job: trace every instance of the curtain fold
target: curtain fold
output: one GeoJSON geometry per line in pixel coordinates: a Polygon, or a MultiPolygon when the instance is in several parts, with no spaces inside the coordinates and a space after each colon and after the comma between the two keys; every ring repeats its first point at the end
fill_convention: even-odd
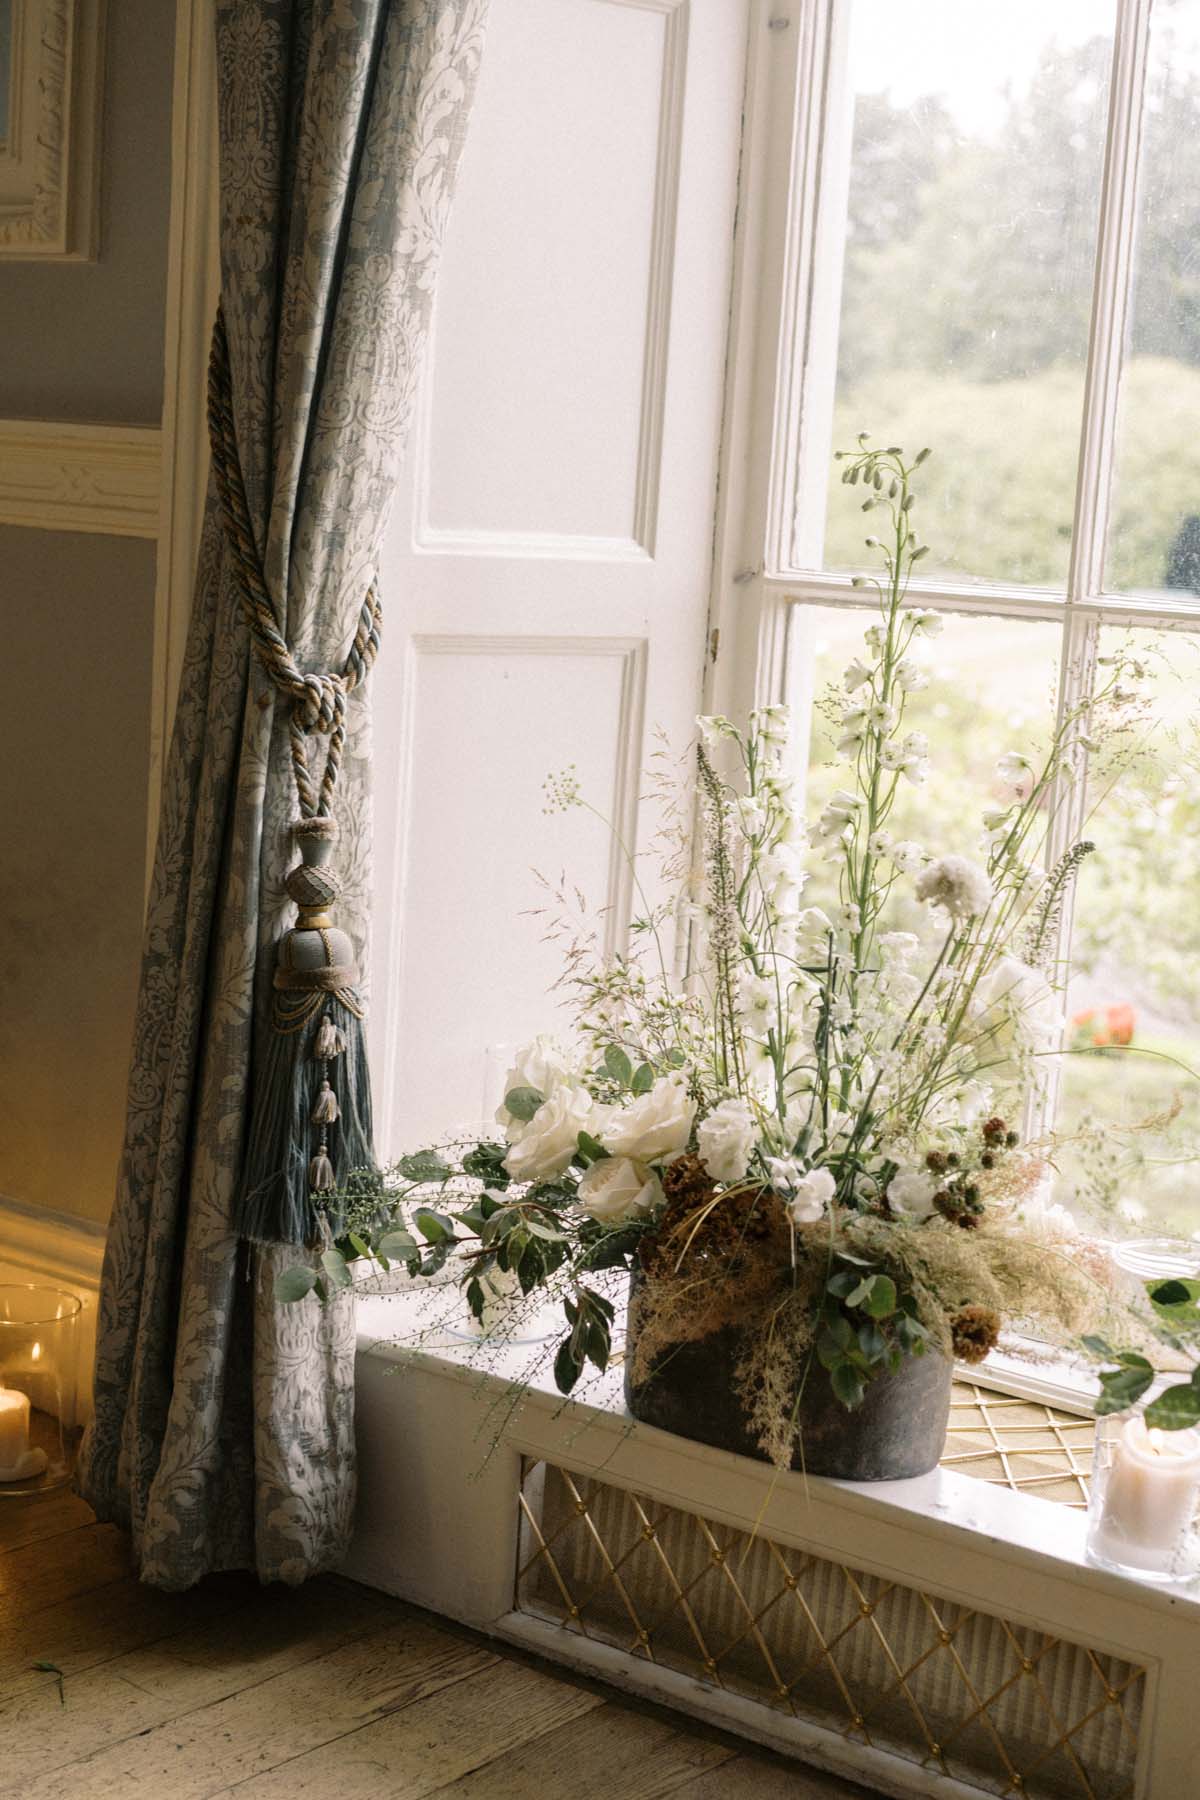
{"type": "MultiPolygon", "coordinates": [[[[353,1297],[276,1306],[273,1276],[297,1253],[239,1244],[231,1222],[248,1117],[252,1039],[267,1027],[274,945],[292,916],[282,879],[293,858],[289,828],[296,813],[284,707],[255,661],[211,484],[185,660],[164,790],[135,1025],[124,1149],[102,1278],[93,1418],[81,1454],[79,1487],[99,1515],[131,1530],[142,1579],[165,1588],[185,1588],[212,1569],[242,1567],[292,1583],[339,1561],[349,1542],[354,1502],[353,1297]]],[[[413,409],[442,242],[480,59],[487,0],[217,0],[222,302],[228,332],[239,459],[271,597],[301,669],[339,666],[376,564],[413,409]]],[[[371,875],[369,682],[349,695],[346,746],[335,809],[341,829],[336,860],[343,887],[337,913],[365,964],[371,875]]]]}

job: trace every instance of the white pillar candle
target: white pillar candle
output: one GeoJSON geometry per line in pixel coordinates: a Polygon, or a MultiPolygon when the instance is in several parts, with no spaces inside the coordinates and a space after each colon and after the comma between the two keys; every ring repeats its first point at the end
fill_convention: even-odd
{"type": "Polygon", "coordinates": [[[15,1479],[13,1475],[5,1472],[18,1469],[29,1447],[30,1402],[26,1394],[0,1386],[0,1479],[15,1479]]]}
{"type": "Polygon", "coordinates": [[[1167,1432],[1147,1427],[1141,1415],[1128,1419],[1113,1442],[1110,1467],[1101,1476],[1090,1536],[1091,1548],[1103,1560],[1161,1575],[1170,1573],[1177,1547],[1193,1516],[1200,1479],[1200,1431],[1167,1432]]]}

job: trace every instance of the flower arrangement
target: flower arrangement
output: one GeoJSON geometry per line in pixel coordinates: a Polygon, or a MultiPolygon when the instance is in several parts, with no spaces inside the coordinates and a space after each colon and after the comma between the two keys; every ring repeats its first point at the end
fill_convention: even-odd
{"type": "MultiPolygon", "coordinates": [[[[1063,1030],[1054,964],[1055,924],[1090,844],[1078,842],[1048,871],[1043,857],[1076,741],[1129,701],[1122,665],[1113,663],[1088,706],[1064,718],[1040,767],[1011,751],[997,769],[1004,802],[987,807],[979,853],[935,853],[894,831],[901,796],[926,778],[929,744],[905,723],[909,697],[928,683],[921,647],[940,630],[940,615],[907,602],[909,575],[926,551],[913,526],[914,476],[928,454],[869,448],[864,436],[844,460],[843,479],[886,524],[866,542],[881,558],[877,611],[836,703],[845,782],[805,825],[786,708],[764,706],[742,727],[723,717],[702,718],[692,766],[701,826],[695,858],[676,859],[680,890],[635,920],[632,954],[607,963],[576,943],[566,966],[578,1023],[570,1048],[541,1036],[514,1058],[492,1136],[421,1152],[334,1197],[323,1268],[288,1270],[282,1297],[347,1282],[346,1258],[369,1255],[428,1276],[456,1257],[470,1310],[479,1318],[499,1284],[560,1291],[565,1313],[553,1371],[563,1393],[609,1361],[615,1308],[594,1277],[609,1268],[637,1275],[639,1330],[628,1352],[635,1381],[674,1349],[734,1326],[739,1334],[735,1382],[754,1442],[783,1467],[793,1458],[800,1394],[816,1370],[847,1410],[912,1357],[982,1359],[1011,1317],[1085,1333],[1108,1313],[1102,1270],[1081,1254],[1065,1215],[1039,1200],[1050,1145],[1022,1145],[1018,1123],[1063,1030]],[[895,927],[902,898],[928,922],[924,934],[895,927]],[[680,933],[687,944],[681,979],[671,950],[680,933]],[[823,908],[809,902],[809,882],[829,895],[823,908]]],[[[559,805],[580,802],[572,779],[554,788],[559,805]]]]}

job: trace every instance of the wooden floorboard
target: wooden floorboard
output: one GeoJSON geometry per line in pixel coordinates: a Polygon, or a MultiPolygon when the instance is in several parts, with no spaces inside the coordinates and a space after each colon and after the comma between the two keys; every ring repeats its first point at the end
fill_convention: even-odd
{"type": "Polygon", "coordinates": [[[0,1505],[0,1795],[5,1800],[398,1800],[538,1800],[562,1788],[624,1800],[852,1800],[861,1790],[749,1750],[738,1741],[612,1691],[334,1576],[297,1589],[263,1588],[247,1575],[215,1576],[188,1594],[168,1595],[142,1586],[132,1577],[127,1543],[114,1528],[97,1524],[81,1502],[66,1494],[0,1505]]]}

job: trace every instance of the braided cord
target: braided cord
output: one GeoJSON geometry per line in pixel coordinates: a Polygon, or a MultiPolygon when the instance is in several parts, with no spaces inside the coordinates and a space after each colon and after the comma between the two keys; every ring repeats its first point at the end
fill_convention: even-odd
{"type": "Polygon", "coordinates": [[[277,689],[290,700],[290,748],[301,812],[306,817],[329,815],[344,753],[346,695],[364,680],[376,658],[380,640],[382,608],[374,578],[367,589],[350,649],[340,672],[302,673],[278,624],[253,534],[237,446],[232,403],[232,380],[223,308],[217,307],[208,372],[208,423],[213,467],[228,540],[235,559],[245,614],[258,660],[277,689]],[[314,785],[305,739],[312,734],[328,735],[329,743],[319,787],[314,785]]]}

